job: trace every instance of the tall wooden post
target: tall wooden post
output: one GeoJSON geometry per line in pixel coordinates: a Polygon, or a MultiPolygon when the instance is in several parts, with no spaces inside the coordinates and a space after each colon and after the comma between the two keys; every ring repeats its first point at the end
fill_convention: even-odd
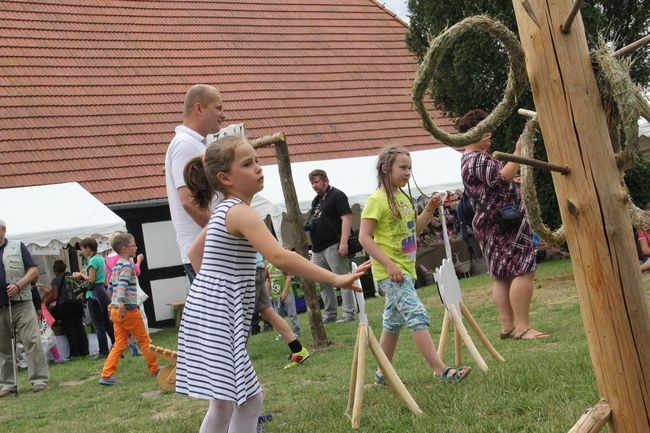
{"type": "MultiPolygon", "coordinates": [[[[295,244],[295,248],[297,253],[308,259],[308,243],[304,229],[292,175],[291,166],[287,143],[283,133],[277,133],[272,135],[261,137],[255,140],[251,140],[251,144],[256,148],[270,145],[274,145],[278,164],[278,169],[287,211],[287,219],[295,244]]],[[[314,347],[323,347],[329,344],[323,323],[314,283],[303,279],[303,292],[305,297],[314,347]]]]}
{"type": "Polygon", "coordinates": [[[629,215],[624,204],[624,192],[616,166],[597,86],[588,51],[583,23],[579,13],[567,34],[560,29],[572,7],[572,0],[513,0],[520,38],[526,57],[526,65],[549,162],[570,166],[571,172],[567,175],[553,174],[553,180],[564,226],[591,357],[600,394],[611,406],[610,431],[617,433],[650,432],[650,318],[641,279],[629,215]]]}

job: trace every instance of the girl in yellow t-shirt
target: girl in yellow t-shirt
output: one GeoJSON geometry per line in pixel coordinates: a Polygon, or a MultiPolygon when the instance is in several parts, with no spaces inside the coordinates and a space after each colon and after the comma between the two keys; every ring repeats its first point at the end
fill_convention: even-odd
{"type": "MultiPolygon", "coordinates": [[[[472,371],[470,367],[451,368],[444,365],[437,352],[428,329],[430,322],[429,317],[415,290],[416,273],[415,269],[417,236],[431,219],[434,209],[442,203],[439,194],[434,194],[425,207],[423,212],[417,217],[411,198],[401,190],[407,184],[411,174],[411,157],[405,149],[398,147],[387,147],[382,150],[378,158],[377,168],[378,176],[378,188],[368,199],[362,211],[359,240],[372,259],[373,274],[377,280],[378,286],[385,292],[385,304],[380,341],[380,345],[391,363],[396,348],[401,328],[405,325],[409,328],[416,346],[441,382],[448,383],[460,382],[472,371]]],[[[375,381],[380,384],[384,384],[384,377],[376,370],[375,381]]]]}

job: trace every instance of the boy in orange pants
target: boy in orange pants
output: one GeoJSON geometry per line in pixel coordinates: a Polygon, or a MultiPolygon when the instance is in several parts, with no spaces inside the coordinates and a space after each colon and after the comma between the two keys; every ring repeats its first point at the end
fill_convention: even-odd
{"type": "Polygon", "coordinates": [[[115,385],[122,383],[113,376],[117,369],[118,363],[124,350],[128,347],[128,335],[133,335],[147,363],[150,375],[154,377],[158,374],[159,368],[156,356],[149,351],[150,339],[141,316],[137,302],[137,289],[135,268],[129,259],[135,257],[137,250],[134,238],[131,234],[125,233],[115,235],[112,242],[112,249],[119,254],[119,260],[113,267],[108,290],[111,297],[111,316],[114,326],[115,342],[104,364],[99,383],[103,385],[115,385]]]}

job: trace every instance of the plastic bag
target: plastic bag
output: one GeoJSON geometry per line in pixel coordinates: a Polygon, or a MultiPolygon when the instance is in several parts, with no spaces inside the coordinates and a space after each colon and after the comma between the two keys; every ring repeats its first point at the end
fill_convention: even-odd
{"type": "Polygon", "coordinates": [[[47,352],[51,349],[56,346],[56,337],[52,329],[48,324],[46,320],[41,316],[38,320],[41,342],[44,351],[47,352]]]}

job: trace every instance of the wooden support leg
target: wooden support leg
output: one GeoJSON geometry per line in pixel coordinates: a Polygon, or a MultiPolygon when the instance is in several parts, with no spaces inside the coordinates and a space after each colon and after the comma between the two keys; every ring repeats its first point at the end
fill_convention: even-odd
{"type": "Polygon", "coordinates": [[[575,425],[569,430],[569,433],[596,433],[600,432],[604,425],[607,423],[611,416],[611,409],[607,401],[601,400],[599,403],[585,412],[575,425]]]}
{"type": "Polygon", "coordinates": [[[466,318],[469,324],[477,335],[479,339],[489,352],[493,358],[501,362],[505,361],[503,357],[499,354],[488,339],[463,302],[460,302],[460,307],[462,316],[466,318]]]}
{"type": "Polygon", "coordinates": [[[368,341],[370,350],[375,358],[388,386],[404,401],[411,412],[415,415],[420,415],[423,413],[402,382],[381,348],[371,328],[368,328],[368,341]]]}
{"type": "Polygon", "coordinates": [[[349,391],[348,402],[347,407],[345,413],[351,418],[352,414],[352,410],[354,402],[355,391],[358,371],[357,368],[358,361],[359,339],[359,334],[361,331],[361,324],[359,324],[355,345],[352,364],[351,371],[349,387],[349,391]]]}
{"type": "Polygon", "coordinates": [[[455,323],[454,330],[454,347],[455,351],[454,352],[455,356],[454,358],[455,366],[460,366],[462,363],[462,357],[461,338],[461,334],[459,329],[457,325],[455,323]]]}
{"type": "Polygon", "coordinates": [[[368,344],[368,336],[365,324],[359,323],[357,342],[358,341],[356,377],[355,391],[352,412],[352,429],[358,429],[360,427],[364,385],[366,357],[366,348],[368,344]]]}
{"type": "Polygon", "coordinates": [[[445,307],[442,326],[440,336],[438,348],[438,353],[440,358],[443,359],[446,348],[447,341],[449,330],[450,321],[448,312],[445,307]]]}
{"type": "Polygon", "coordinates": [[[448,306],[450,311],[450,315],[455,327],[455,331],[459,333],[463,341],[469,350],[470,354],[477,364],[482,371],[487,372],[488,370],[487,365],[476,348],[468,333],[463,324],[459,313],[453,304],[448,306]]]}

